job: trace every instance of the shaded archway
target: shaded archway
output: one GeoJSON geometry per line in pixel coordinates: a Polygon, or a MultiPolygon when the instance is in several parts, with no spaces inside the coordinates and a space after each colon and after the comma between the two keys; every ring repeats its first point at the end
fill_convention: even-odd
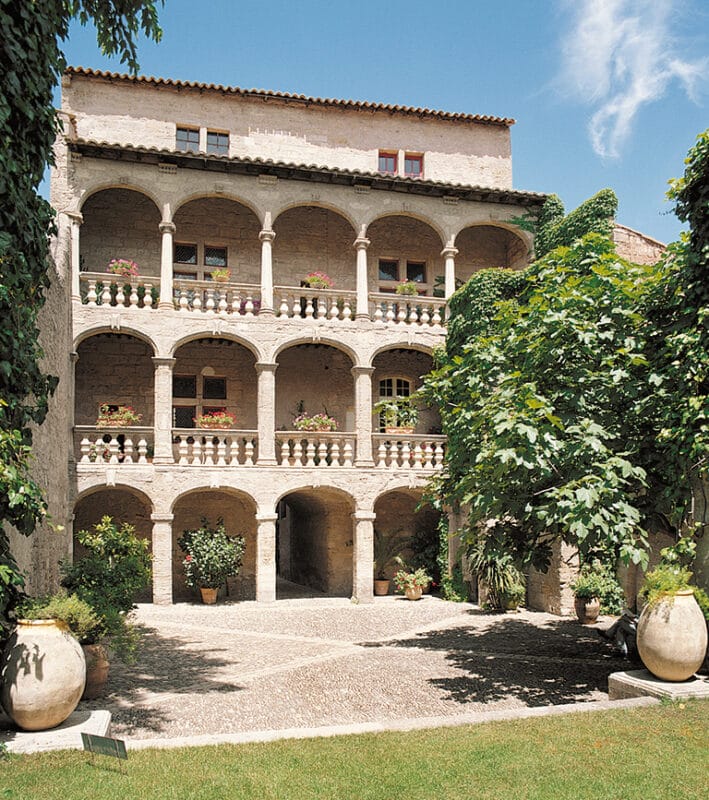
{"type": "Polygon", "coordinates": [[[300,596],[308,594],[351,597],[353,582],[353,523],[354,501],[345,492],[328,487],[298,489],[289,493],[282,498],[277,507],[276,563],[277,567],[277,597],[300,596]]]}
{"type": "Polygon", "coordinates": [[[315,271],[323,272],[331,278],[336,289],[354,291],[356,287],[354,240],[356,234],[352,226],[344,217],[332,210],[316,206],[298,206],[285,211],[278,216],[273,225],[276,236],[273,247],[274,285],[298,287],[308,273],[315,271]]]}
{"type": "Polygon", "coordinates": [[[173,270],[176,278],[209,279],[211,271],[216,268],[227,267],[231,270],[231,281],[238,284],[260,285],[260,261],[261,245],[259,240],[260,222],[254,211],[237,201],[221,197],[204,197],[188,201],[175,212],[173,219],[175,225],[173,270]]]}
{"type": "MultiPolygon", "coordinates": [[[[83,556],[83,549],[76,539],[78,531],[89,530],[105,516],[110,516],[119,527],[124,523],[134,526],[137,537],[148,540],[152,551],[152,504],[149,498],[141,492],[132,488],[120,486],[100,488],[84,495],[75,502],[73,528],[74,532],[73,557],[77,558],[83,556]]],[[[135,598],[136,602],[152,602],[152,583],[135,598]]]]}
{"type": "Polygon", "coordinates": [[[491,225],[474,225],[464,229],[457,235],[455,243],[458,253],[455,259],[455,272],[457,281],[465,282],[479,269],[498,267],[516,269],[523,269],[529,262],[529,254],[528,247],[520,236],[503,227],[491,225]]]}
{"type": "Polygon", "coordinates": [[[238,577],[228,579],[226,587],[220,590],[220,597],[232,600],[255,600],[256,548],[256,504],[250,496],[234,488],[211,489],[205,488],[192,491],[178,498],[173,507],[172,580],[173,597],[175,601],[199,601],[199,592],[186,586],[182,564],[184,555],[177,542],[185,530],[191,530],[200,527],[202,520],[206,518],[213,527],[219,519],[223,520],[227,534],[244,536],[246,544],[242,568],[238,577]]]}
{"type": "MultiPolygon", "coordinates": [[[[428,503],[422,503],[423,490],[402,488],[389,491],[379,496],[374,507],[376,517],[374,525],[378,533],[386,537],[400,535],[406,542],[400,553],[401,560],[411,569],[424,568],[437,586],[440,582],[440,569],[437,561],[439,549],[439,529],[440,513],[428,503]]],[[[390,579],[398,567],[395,563],[391,563],[386,570],[386,576],[390,579]]]]}
{"type": "Polygon", "coordinates": [[[81,210],[83,221],[80,231],[80,257],[81,269],[91,272],[106,272],[108,264],[112,259],[120,258],[134,261],[138,264],[140,276],[158,278],[160,274],[161,236],[159,229],[161,214],[154,202],[139,191],[125,188],[110,188],[93,193],[84,203],[81,210]]]}
{"type": "Polygon", "coordinates": [[[443,281],[444,267],[441,251],[443,245],[440,234],[428,223],[406,215],[391,215],[374,220],[367,229],[367,237],[370,241],[367,255],[369,272],[368,279],[370,291],[390,293],[395,291],[397,283],[410,280],[417,283],[418,294],[432,296],[434,287],[443,281]]]}

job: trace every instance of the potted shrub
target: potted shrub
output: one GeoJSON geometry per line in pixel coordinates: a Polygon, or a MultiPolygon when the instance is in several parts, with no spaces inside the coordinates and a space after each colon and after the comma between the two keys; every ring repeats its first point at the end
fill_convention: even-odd
{"type": "Polygon", "coordinates": [[[575,597],[575,611],[581,624],[594,624],[601,610],[608,613],[619,613],[622,602],[622,591],[614,573],[613,565],[603,563],[600,559],[594,558],[582,566],[577,577],[570,585],[575,597]]]}
{"type": "Polygon", "coordinates": [[[113,405],[106,403],[102,403],[99,408],[99,415],[96,422],[96,426],[100,428],[122,428],[131,426],[140,423],[142,415],[137,413],[132,406],[126,405],[113,405]]]}
{"type": "Polygon", "coordinates": [[[487,595],[485,603],[486,608],[497,611],[505,610],[508,604],[508,598],[519,597],[525,586],[525,579],[510,553],[497,547],[497,538],[481,532],[469,549],[467,555],[469,570],[476,575],[487,595]]]}
{"type": "Polygon", "coordinates": [[[311,415],[304,411],[294,418],[293,423],[293,429],[300,431],[336,431],[338,427],[337,421],[326,413],[320,413],[311,415]]]}
{"type": "Polygon", "coordinates": [[[395,396],[382,399],[375,404],[373,409],[375,413],[381,416],[386,433],[397,434],[413,433],[419,418],[418,408],[414,404],[413,398],[409,396],[395,396]]]}
{"type": "Polygon", "coordinates": [[[414,296],[418,295],[418,287],[416,282],[409,280],[398,282],[395,289],[395,294],[402,296],[414,296]]]}
{"type": "Polygon", "coordinates": [[[407,547],[410,537],[401,530],[392,533],[381,531],[375,527],[373,539],[374,570],[375,574],[374,585],[374,595],[383,596],[388,594],[390,586],[390,580],[387,576],[387,568],[394,562],[402,564],[400,555],[401,551],[407,547]]]}
{"type": "Polygon", "coordinates": [[[213,281],[221,283],[225,283],[229,281],[231,277],[231,269],[227,267],[222,267],[214,269],[210,272],[210,276],[213,281]]]}
{"type": "Polygon", "coordinates": [[[414,571],[410,571],[406,569],[400,569],[394,576],[394,581],[397,588],[400,592],[404,593],[408,600],[420,600],[424,589],[432,580],[422,567],[414,571]]]}
{"type": "Polygon", "coordinates": [[[328,275],[323,272],[318,271],[314,271],[307,274],[302,282],[302,286],[317,289],[330,289],[334,287],[334,282],[328,275]]]}
{"type": "Polygon", "coordinates": [[[200,528],[193,530],[185,530],[182,537],[178,538],[178,543],[185,555],[183,562],[186,584],[192,588],[198,588],[204,604],[212,604],[216,602],[218,590],[226,581],[227,577],[235,577],[239,574],[242,564],[245,547],[245,538],[240,534],[228,536],[222,519],[217,520],[217,526],[212,528],[204,517],[200,528]]]}
{"type": "Polygon", "coordinates": [[[688,539],[679,541],[674,547],[662,549],[660,564],[645,575],[645,580],[640,593],[647,601],[640,615],[637,628],[637,648],[641,659],[649,671],[660,679],[674,682],[687,680],[700,668],[707,652],[707,627],[704,615],[695,597],[691,583],[692,573],[685,564],[694,556],[695,543],[688,539]]]}
{"type": "Polygon", "coordinates": [[[519,606],[524,604],[526,597],[526,588],[524,583],[520,581],[512,584],[502,595],[502,609],[509,611],[516,611],[519,607],[519,606]]]}
{"type": "Polygon", "coordinates": [[[193,419],[197,428],[214,429],[232,429],[235,427],[236,419],[234,415],[224,410],[203,413],[193,419]]]}

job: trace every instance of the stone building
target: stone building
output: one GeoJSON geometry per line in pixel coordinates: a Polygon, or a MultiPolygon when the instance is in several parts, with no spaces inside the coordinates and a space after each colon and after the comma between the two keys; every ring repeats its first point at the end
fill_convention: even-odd
{"type": "Polygon", "coordinates": [[[62,80],[63,135],[58,139],[50,196],[60,225],[55,247],[57,273],[45,318],[45,342],[51,370],[61,378],[60,389],[36,443],[53,518],[66,529],[20,545],[18,554],[36,586],[53,581],[58,559],[71,551],[72,531],[88,527],[107,514],[132,523],[150,541],[154,559],[153,602],[166,603],[188,598],[176,538],[203,518],[224,519],[230,531],[242,532],[248,541],[243,574],[229,586],[230,596],[271,602],[288,583],[367,602],[372,596],[374,525],[386,532],[436,527],[435,511],[417,508],[427,481],[441,466],[446,446],[436,409],[423,409],[414,433],[388,432],[372,406],[382,397],[408,395],[419,386],[446,331],[446,298],[476,270],[486,267],[523,268],[529,261],[533,241],[512,220],[542,205],[544,195],[512,189],[510,119],[207,85],[70,68],[62,80]],[[98,427],[100,409],[131,405],[142,420],[130,427],[98,427]],[[294,419],[302,412],[328,414],[338,422],[334,432],[294,431],[294,419]],[[135,260],[139,275],[119,279],[106,273],[111,259],[135,260]],[[228,430],[210,430],[199,417],[223,411],[236,418],[228,430]],[[332,288],[309,287],[306,277],[314,271],[330,276],[332,288]],[[414,296],[395,293],[401,282],[413,283],[414,296]],[[216,280],[215,269],[229,272],[227,283],[216,280]]]}

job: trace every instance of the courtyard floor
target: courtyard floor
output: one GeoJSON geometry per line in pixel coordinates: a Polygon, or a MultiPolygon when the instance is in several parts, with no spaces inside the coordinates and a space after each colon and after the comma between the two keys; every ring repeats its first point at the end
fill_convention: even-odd
{"type": "Polygon", "coordinates": [[[138,661],[131,667],[113,663],[106,697],[80,705],[80,710],[107,709],[112,713],[112,735],[133,739],[151,739],[391,721],[425,717],[452,717],[462,713],[554,705],[607,699],[607,676],[629,666],[593,629],[568,618],[533,612],[486,614],[473,605],[450,603],[426,595],[419,603],[391,596],[360,606],[343,599],[321,598],[284,600],[268,605],[245,602],[207,606],[185,603],[168,606],[140,605],[136,615],[144,634],[138,661]]]}

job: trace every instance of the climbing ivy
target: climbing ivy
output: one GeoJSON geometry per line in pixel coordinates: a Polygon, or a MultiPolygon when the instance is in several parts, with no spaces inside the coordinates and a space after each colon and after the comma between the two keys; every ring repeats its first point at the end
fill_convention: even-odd
{"type": "Polygon", "coordinates": [[[580,205],[565,217],[563,202],[555,195],[550,195],[542,208],[537,221],[535,243],[535,252],[539,258],[545,255],[555,248],[561,246],[571,246],[574,241],[589,233],[596,233],[606,236],[611,236],[617,207],[617,197],[611,189],[603,189],[580,205]]]}
{"type": "Polygon", "coordinates": [[[36,193],[48,164],[52,163],[52,148],[59,125],[51,94],[66,63],[59,44],[66,39],[71,18],[78,18],[83,25],[90,20],[96,25],[98,42],[104,54],[116,55],[135,72],[137,68],[135,39],[140,30],[158,42],[162,33],[157,23],[156,3],[149,0],[44,0],[40,3],[0,0],[0,27],[2,34],[0,73],[3,77],[0,95],[0,399],[0,595],[0,626],[23,583],[10,552],[5,524],[13,525],[21,534],[30,535],[47,510],[40,491],[30,477],[29,462],[32,423],[40,424],[46,416],[49,397],[56,386],[56,378],[44,373],[40,365],[42,354],[38,339],[37,316],[44,303],[48,283],[48,239],[55,231],[51,206],[36,193]]]}

